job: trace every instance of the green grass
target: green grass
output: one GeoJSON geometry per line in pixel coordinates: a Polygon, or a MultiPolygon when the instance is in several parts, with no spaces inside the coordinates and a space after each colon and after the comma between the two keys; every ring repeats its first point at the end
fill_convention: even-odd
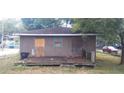
{"type": "Polygon", "coordinates": [[[53,67],[49,66],[49,67],[42,66],[38,67],[40,66],[35,66],[31,67],[18,65],[19,66],[16,66],[13,64],[19,61],[19,56],[17,55],[13,55],[8,57],[2,58],[0,58],[0,73],[7,74],[11,74],[9,73],[14,74],[38,74],[42,73],[47,74],[61,74],[59,73],[64,74],[85,74],[89,73],[96,74],[119,74],[124,73],[124,65],[119,65],[120,61],[120,57],[107,54],[105,54],[97,52],[96,59],[97,60],[96,64],[97,64],[95,68],[88,68],[84,67],[80,68],[76,67],[53,67]]]}

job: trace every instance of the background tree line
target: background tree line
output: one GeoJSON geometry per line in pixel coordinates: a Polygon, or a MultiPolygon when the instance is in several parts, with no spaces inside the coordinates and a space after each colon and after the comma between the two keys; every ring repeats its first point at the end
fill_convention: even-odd
{"type": "Polygon", "coordinates": [[[6,34],[10,34],[10,35],[13,34],[14,32],[19,32],[19,31],[26,31],[26,29],[24,27],[21,20],[18,19],[15,19],[15,18],[2,19],[2,20],[0,20],[0,34],[2,34],[2,32],[4,32],[4,35],[6,35],[6,34]],[[3,29],[2,29],[2,26],[3,26],[3,29]],[[2,31],[3,30],[3,31],[2,31]]]}

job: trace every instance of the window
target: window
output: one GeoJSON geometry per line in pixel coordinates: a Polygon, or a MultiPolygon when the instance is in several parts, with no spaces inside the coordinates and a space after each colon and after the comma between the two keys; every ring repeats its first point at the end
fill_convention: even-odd
{"type": "Polygon", "coordinates": [[[72,52],[75,53],[81,53],[81,48],[79,47],[72,47],[72,52]]]}
{"type": "Polygon", "coordinates": [[[60,37],[54,37],[53,39],[54,43],[54,47],[62,47],[62,38],[60,37]]]}

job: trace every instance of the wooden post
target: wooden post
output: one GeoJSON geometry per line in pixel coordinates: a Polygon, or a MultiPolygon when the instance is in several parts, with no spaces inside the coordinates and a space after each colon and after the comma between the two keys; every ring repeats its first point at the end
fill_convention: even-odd
{"type": "Polygon", "coordinates": [[[91,51],[91,62],[94,63],[95,61],[95,51],[91,51]]]}
{"type": "Polygon", "coordinates": [[[35,50],[33,48],[31,52],[32,56],[35,56],[35,50]]]}

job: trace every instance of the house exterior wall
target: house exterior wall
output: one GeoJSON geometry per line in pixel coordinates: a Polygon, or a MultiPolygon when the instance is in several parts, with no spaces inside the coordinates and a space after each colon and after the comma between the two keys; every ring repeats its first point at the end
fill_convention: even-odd
{"type": "Polygon", "coordinates": [[[46,41],[45,45],[46,43],[45,48],[45,55],[48,56],[71,56],[72,54],[71,50],[72,46],[71,45],[71,38],[70,37],[45,37],[45,43],[46,41]],[[55,39],[59,38],[57,39],[62,38],[62,46],[60,47],[55,47],[54,43],[54,39],[57,38],[55,39]]]}
{"type": "Polygon", "coordinates": [[[96,36],[86,36],[88,37],[84,37],[83,40],[83,49],[85,49],[87,51],[96,51],[96,36]]]}
{"type": "Polygon", "coordinates": [[[96,47],[96,36],[89,36],[85,38],[82,39],[82,37],[61,37],[62,39],[62,47],[56,47],[54,46],[54,42],[53,38],[61,38],[59,37],[41,37],[25,36],[20,36],[20,52],[29,52],[31,54],[32,49],[35,49],[35,45],[34,42],[36,38],[44,38],[45,40],[45,45],[44,52],[45,56],[76,56],[81,55],[82,50],[81,52],[82,47],[84,50],[85,48],[85,50],[90,52],[91,51],[95,51],[96,47]]]}
{"type": "Polygon", "coordinates": [[[97,61],[96,60],[96,36],[89,36],[84,38],[83,39],[83,45],[82,49],[86,51],[86,59],[91,60],[93,62],[97,61]]]}
{"type": "Polygon", "coordinates": [[[31,53],[32,49],[36,48],[35,47],[34,42],[34,38],[36,37],[30,37],[24,36],[20,36],[20,52],[27,52],[31,53]]]}
{"type": "Polygon", "coordinates": [[[81,56],[81,51],[82,53],[81,49],[82,51],[83,42],[82,37],[72,37],[72,43],[71,41],[72,45],[71,43],[72,49],[72,55],[75,56],[81,56]]]}

